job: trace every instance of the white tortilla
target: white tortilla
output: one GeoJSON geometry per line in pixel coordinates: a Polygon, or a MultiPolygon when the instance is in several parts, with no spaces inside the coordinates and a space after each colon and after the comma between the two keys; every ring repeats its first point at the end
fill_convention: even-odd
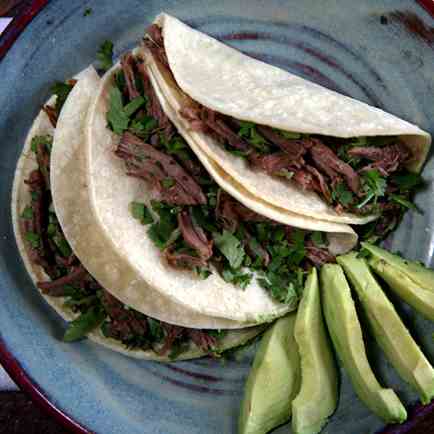
{"type": "MultiPolygon", "coordinates": [[[[45,112],[41,111],[35,120],[27,136],[23,151],[18,161],[13,183],[11,208],[13,227],[18,249],[20,253],[26,269],[35,285],[39,281],[50,280],[41,267],[34,264],[30,261],[28,246],[24,238],[24,232],[20,220],[20,216],[25,207],[30,203],[31,199],[28,189],[24,182],[28,177],[31,171],[37,168],[36,160],[31,148],[31,139],[38,135],[54,134],[54,130],[45,112]]],[[[159,361],[171,361],[167,356],[161,356],[151,350],[128,349],[118,341],[106,337],[99,330],[91,332],[88,336],[92,341],[118,352],[136,358],[159,361]]],[[[264,329],[261,327],[253,327],[246,329],[229,331],[219,344],[219,351],[245,344],[264,329]]],[[[50,306],[66,321],[71,321],[79,316],[64,306],[66,298],[48,296],[39,291],[50,306]]],[[[184,360],[204,356],[204,352],[192,344],[189,349],[180,355],[176,360],[184,360]]],[[[94,72],[91,68],[76,76],[79,80],[76,86],[79,86],[81,78],[95,79],[94,72]]],[[[52,105],[56,101],[54,96],[46,103],[52,105]]]]}
{"type": "Polygon", "coordinates": [[[194,328],[229,329],[244,327],[246,325],[234,321],[202,315],[189,308],[175,303],[148,285],[133,268],[122,251],[118,251],[99,224],[92,210],[91,199],[87,183],[84,130],[88,108],[99,87],[100,80],[94,68],[90,67],[80,74],[80,79],[70,94],[62,109],[54,135],[54,141],[51,156],[51,184],[54,207],[60,224],[71,247],[84,266],[103,287],[122,302],[147,315],[172,324],[194,328]]]}
{"type": "Polygon", "coordinates": [[[283,224],[308,230],[326,232],[329,243],[329,249],[331,253],[337,255],[351,250],[357,243],[358,237],[354,230],[347,224],[337,223],[321,220],[297,214],[270,204],[263,199],[252,194],[241,184],[227,173],[213,160],[203,150],[188,130],[188,123],[177,115],[180,105],[168,81],[160,72],[157,64],[147,55],[148,62],[152,82],[163,109],[185,139],[204,166],[218,184],[231,195],[247,207],[258,213],[283,224]]]}
{"type": "MultiPolygon", "coordinates": [[[[166,52],[170,67],[178,85],[185,94],[205,106],[238,119],[262,124],[288,131],[324,135],[347,138],[351,137],[397,135],[410,146],[416,157],[407,168],[419,172],[425,160],[431,143],[431,136],[416,126],[381,110],[351,98],[339,94],[281,69],[249,57],[211,37],[189,27],[177,19],[167,14],[161,14],[156,21],[162,27],[166,52]]],[[[289,211],[319,219],[341,223],[364,224],[376,216],[362,217],[350,214],[338,214],[315,193],[304,191],[292,181],[282,180],[250,169],[244,160],[224,151],[218,143],[207,135],[190,131],[189,135],[194,139],[198,147],[250,193],[270,204],[289,211]]]]}
{"type": "Polygon", "coordinates": [[[126,175],[123,161],[116,157],[113,152],[119,138],[107,128],[106,113],[108,109],[108,94],[113,82],[113,75],[119,66],[117,65],[103,77],[98,94],[90,107],[87,128],[88,183],[92,200],[93,210],[99,222],[119,252],[127,259],[138,275],[152,287],[176,303],[203,314],[248,323],[258,323],[267,322],[296,308],[296,304],[290,305],[277,303],[255,280],[244,290],[226,282],[215,272],[205,280],[198,278],[190,271],[178,270],[168,265],[147,234],[147,227],[140,224],[130,216],[129,205],[132,201],[142,201],[149,202],[150,198],[145,182],[126,175]]]}

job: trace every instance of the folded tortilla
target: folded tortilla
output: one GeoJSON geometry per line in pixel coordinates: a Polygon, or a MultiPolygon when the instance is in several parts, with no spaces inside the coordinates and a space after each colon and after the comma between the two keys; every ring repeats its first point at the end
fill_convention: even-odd
{"type": "MultiPolygon", "coordinates": [[[[345,138],[368,136],[397,136],[412,150],[413,156],[406,167],[411,171],[419,172],[427,156],[431,141],[430,135],[416,126],[381,110],[351,98],[339,94],[281,69],[249,57],[209,36],[191,28],[169,14],[161,14],[155,22],[162,27],[165,49],[170,69],[180,90],[195,101],[210,109],[237,119],[257,123],[289,132],[315,134],[345,138]]],[[[208,156],[221,171],[243,187],[248,193],[272,206],[300,215],[325,221],[354,224],[365,224],[377,216],[360,216],[348,213],[339,214],[314,192],[302,190],[295,182],[281,179],[251,169],[245,161],[227,152],[208,134],[192,131],[185,120],[178,116],[188,132],[185,138],[195,141],[194,150],[208,156]]],[[[154,68],[154,74],[172,107],[178,112],[184,101],[175,87],[169,84],[171,78],[154,68]]],[[[222,186],[225,179],[223,175],[214,177],[222,186]]]]}
{"type": "MultiPolygon", "coordinates": [[[[115,250],[96,223],[92,215],[86,185],[85,168],[83,154],[83,132],[88,106],[98,87],[100,79],[93,68],[89,68],[77,75],[77,82],[64,105],[54,130],[45,112],[41,111],[35,120],[29,132],[15,172],[12,195],[12,219],[17,245],[25,266],[34,283],[50,280],[43,269],[31,260],[29,248],[20,219],[21,214],[31,200],[30,194],[24,181],[37,166],[34,154],[31,150],[32,137],[46,135],[54,135],[53,148],[51,158],[51,179],[53,200],[57,217],[74,252],[88,271],[97,279],[103,287],[105,282],[116,296],[118,292],[112,288],[121,288],[120,295],[127,293],[134,299],[137,293],[146,293],[147,297],[142,299],[141,306],[146,315],[180,326],[198,328],[233,328],[219,342],[218,351],[245,344],[263,330],[262,326],[234,330],[241,325],[227,320],[205,316],[176,304],[135,277],[134,272],[125,260],[115,250]]],[[[87,334],[91,340],[108,348],[132,357],[160,361],[173,361],[168,355],[162,356],[152,350],[130,349],[117,340],[105,337],[99,328],[87,334]]],[[[79,317],[65,303],[67,297],[55,297],[40,292],[45,300],[65,321],[71,321],[79,317]]],[[[189,347],[175,359],[179,360],[200,357],[207,354],[191,342],[189,347]]],[[[52,106],[55,102],[55,96],[46,103],[52,106]]]]}
{"type": "MultiPolygon", "coordinates": [[[[114,80],[114,75],[121,69],[118,64],[104,76],[98,93],[89,110],[86,135],[88,167],[88,182],[93,210],[99,222],[119,252],[125,257],[140,276],[151,287],[176,303],[209,316],[224,318],[249,324],[266,322],[296,308],[294,304],[278,304],[259,284],[255,279],[244,290],[223,280],[216,271],[205,280],[196,277],[191,271],[176,269],[168,265],[148,235],[148,229],[130,217],[129,204],[134,201],[149,203],[152,197],[150,188],[141,180],[126,175],[124,162],[114,156],[113,152],[120,138],[108,129],[106,115],[109,108],[109,96],[114,80]]],[[[212,177],[221,176],[228,181],[220,185],[242,203],[251,209],[263,215],[285,224],[305,229],[321,230],[329,234],[330,249],[335,253],[351,249],[358,238],[351,228],[346,225],[323,222],[273,207],[254,196],[244,192],[242,187],[214,165],[214,161],[199,151],[197,155],[212,177]]],[[[162,108],[181,134],[185,133],[175,113],[161,91],[151,70],[147,68],[150,78],[162,108]]],[[[142,310],[138,296],[132,306],[138,310],[142,310]]],[[[145,64],[151,65],[146,57],[145,64]]]]}

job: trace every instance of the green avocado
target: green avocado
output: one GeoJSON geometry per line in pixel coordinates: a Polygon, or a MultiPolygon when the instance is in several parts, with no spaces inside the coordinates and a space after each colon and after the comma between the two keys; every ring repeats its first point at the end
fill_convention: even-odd
{"type": "Polygon", "coordinates": [[[296,319],[295,312],[277,320],[264,335],[257,352],[250,372],[247,381],[239,419],[239,434],[264,434],[289,420],[291,415],[291,405],[292,401],[299,390],[300,382],[300,362],[296,343],[294,337],[294,330],[296,319]]]}
{"type": "Polygon", "coordinates": [[[322,313],[317,271],[314,267],[307,278],[300,304],[298,309],[294,331],[300,357],[301,367],[301,384],[300,391],[292,404],[292,433],[297,434],[318,434],[336,408],[338,397],[338,384],[336,367],[325,326],[322,313]]]}
{"type": "Polygon", "coordinates": [[[410,261],[393,254],[381,248],[365,242],[361,244],[374,258],[383,260],[387,263],[405,274],[418,285],[424,289],[434,292],[434,270],[432,270],[415,261],[410,261]]]}
{"type": "Polygon", "coordinates": [[[426,404],[430,402],[434,396],[434,370],[400,319],[394,307],[386,296],[370,271],[365,260],[357,258],[357,253],[350,253],[337,258],[338,263],[342,265],[360,300],[375,338],[390,362],[395,368],[401,377],[419,392],[422,403],[426,404]]]}
{"type": "Polygon", "coordinates": [[[369,266],[387,283],[391,290],[395,292],[399,297],[428,319],[434,322],[434,292],[423,288],[398,269],[394,267],[382,259],[373,257],[367,261],[369,266]]]}
{"type": "Polygon", "coordinates": [[[321,267],[321,283],[323,299],[323,309],[326,321],[336,352],[350,378],[356,393],[366,406],[387,423],[403,422],[407,416],[405,408],[393,390],[384,388],[379,384],[371,368],[367,358],[362,332],[349,286],[345,278],[342,268],[335,264],[328,264],[321,267]]]}

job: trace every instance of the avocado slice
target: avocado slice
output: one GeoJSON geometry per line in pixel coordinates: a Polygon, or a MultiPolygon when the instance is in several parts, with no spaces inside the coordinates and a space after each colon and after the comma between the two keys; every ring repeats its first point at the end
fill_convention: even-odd
{"type": "Polygon", "coordinates": [[[338,397],[338,384],[336,367],[323,319],[317,271],[314,267],[307,278],[302,297],[298,309],[294,331],[300,357],[301,367],[301,384],[300,391],[292,403],[292,433],[297,434],[318,434],[336,408],[338,397]]]}
{"type": "Polygon", "coordinates": [[[407,417],[407,411],[393,390],[384,388],[378,382],[370,366],[366,353],[362,332],[349,286],[345,278],[342,268],[335,264],[325,264],[321,270],[321,283],[323,299],[323,309],[327,325],[337,354],[350,378],[356,393],[368,408],[387,423],[403,422],[407,417]]]}
{"type": "Polygon", "coordinates": [[[296,343],[294,337],[294,330],[296,319],[296,314],[292,313],[277,320],[264,335],[257,352],[247,380],[239,420],[239,434],[263,434],[288,421],[291,415],[291,405],[292,401],[299,390],[300,382],[300,362],[296,343]]]}
{"type": "Polygon", "coordinates": [[[337,258],[338,263],[342,265],[360,300],[375,338],[390,362],[395,368],[402,378],[418,391],[422,402],[426,404],[430,402],[434,396],[434,370],[402,322],[392,304],[386,296],[370,271],[365,259],[357,258],[357,253],[353,252],[337,258]]]}
{"type": "Polygon", "coordinates": [[[423,288],[412,280],[405,274],[382,259],[378,259],[377,257],[373,257],[367,261],[369,266],[387,283],[391,290],[395,292],[399,297],[428,319],[434,322],[434,292],[423,288]]]}
{"type": "Polygon", "coordinates": [[[434,292],[434,271],[424,266],[418,262],[407,260],[391,253],[386,250],[374,245],[362,241],[362,246],[371,253],[374,258],[383,260],[387,263],[405,274],[418,285],[424,289],[434,292]]]}

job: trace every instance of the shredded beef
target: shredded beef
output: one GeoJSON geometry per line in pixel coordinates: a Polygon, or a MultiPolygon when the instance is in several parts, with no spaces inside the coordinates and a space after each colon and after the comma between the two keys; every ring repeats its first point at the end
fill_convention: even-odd
{"type": "Polygon", "coordinates": [[[315,183],[314,184],[314,188],[317,192],[322,193],[322,194],[327,202],[331,202],[331,194],[323,175],[314,167],[309,165],[306,165],[306,169],[309,173],[313,175],[313,176],[317,182],[315,183]]]}
{"type": "Polygon", "coordinates": [[[193,342],[197,347],[206,352],[212,351],[216,348],[217,344],[217,339],[214,337],[201,330],[192,329],[188,329],[188,336],[193,342]]]}
{"type": "Polygon", "coordinates": [[[45,112],[48,117],[51,124],[54,128],[56,127],[58,118],[58,114],[55,108],[49,105],[45,105],[44,107],[43,105],[43,111],[45,112]]]}
{"type": "Polygon", "coordinates": [[[292,156],[294,161],[296,161],[300,159],[312,145],[310,139],[297,139],[293,140],[287,139],[283,137],[276,131],[269,127],[261,125],[258,125],[257,128],[259,133],[265,138],[272,143],[276,145],[283,151],[289,155],[292,156]]]}
{"type": "Polygon", "coordinates": [[[331,263],[335,262],[335,257],[325,248],[321,248],[313,246],[307,246],[305,251],[306,256],[314,265],[319,266],[327,263],[331,263]]]}
{"type": "Polygon", "coordinates": [[[192,219],[188,211],[183,211],[178,214],[178,222],[181,233],[184,240],[190,247],[197,251],[199,255],[203,260],[207,261],[213,254],[213,244],[212,240],[208,240],[206,235],[202,228],[195,224],[192,219]]]}
{"type": "Polygon", "coordinates": [[[179,338],[181,338],[185,329],[181,327],[162,322],[161,324],[163,327],[165,334],[165,338],[164,343],[162,347],[157,353],[162,356],[167,354],[172,347],[175,341],[179,338]]]}
{"type": "Polygon", "coordinates": [[[389,145],[381,148],[379,147],[355,147],[347,151],[349,155],[363,158],[375,162],[367,166],[363,167],[362,171],[377,169],[383,176],[387,176],[398,169],[405,162],[409,159],[410,153],[406,147],[399,143],[389,145]]]}
{"type": "Polygon", "coordinates": [[[129,52],[122,56],[121,61],[121,65],[125,79],[127,87],[129,99],[130,101],[134,99],[140,95],[140,94],[136,87],[134,70],[135,64],[135,60],[131,52],[129,52]]]}
{"type": "Polygon", "coordinates": [[[163,65],[168,67],[169,65],[167,57],[164,46],[164,42],[161,28],[157,24],[153,24],[149,26],[146,32],[147,36],[144,40],[145,45],[151,52],[154,57],[163,65]]]}
{"type": "Polygon", "coordinates": [[[274,175],[280,171],[289,167],[293,161],[293,157],[285,152],[275,152],[275,153],[264,155],[256,153],[252,153],[249,157],[249,161],[252,166],[266,172],[267,174],[274,175]]]}
{"type": "Polygon", "coordinates": [[[181,186],[188,200],[184,203],[187,205],[202,204],[206,204],[207,200],[200,186],[176,161],[173,157],[157,150],[152,146],[144,142],[129,132],[125,132],[122,136],[121,140],[116,151],[116,155],[134,164],[138,165],[147,158],[159,163],[166,176],[174,181],[181,186]]]}
{"type": "Polygon", "coordinates": [[[88,275],[87,271],[80,265],[68,274],[59,278],[58,279],[46,282],[38,282],[37,285],[45,294],[53,296],[63,296],[65,290],[64,286],[69,284],[78,283],[87,277],[88,275]]]}
{"type": "Polygon", "coordinates": [[[191,255],[187,253],[180,252],[176,252],[173,246],[168,246],[164,251],[164,255],[168,264],[174,268],[189,269],[193,269],[197,267],[207,267],[207,261],[200,257],[191,255]]]}
{"type": "Polygon", "coordinates": [[[327,146],[323,144],[320,140],[316,139],[315,138],[313,146],[309,149],[313,160],[319,169],[323,170],[332,180],[336,178],[337,174],[342,174],[346,180],[350,188],[354,193],[358,194],[360,190],[360,179],[358,175],[350,165],[339,159],[335,153],[327,146]]]}

